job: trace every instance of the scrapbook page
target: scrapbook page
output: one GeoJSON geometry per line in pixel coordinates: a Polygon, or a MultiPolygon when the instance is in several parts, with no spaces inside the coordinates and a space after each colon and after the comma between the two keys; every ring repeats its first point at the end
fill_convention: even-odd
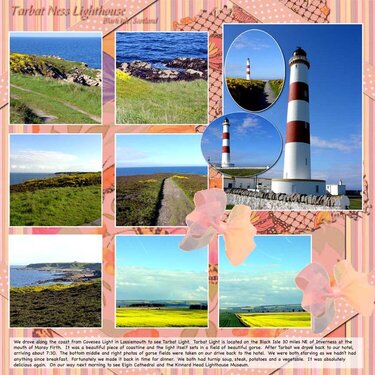
{"type": "Polygon", "coordinates": [[[2,4],[0,95],[1,137],[1,238],[0,267],[1,345],[0,366],[2,374],[195,374],[373,374],[375,279],[373,195],[374,51],[374,5],[372,1],[294,0],[89,0],[51,1],[14,0],[2,4]]]}

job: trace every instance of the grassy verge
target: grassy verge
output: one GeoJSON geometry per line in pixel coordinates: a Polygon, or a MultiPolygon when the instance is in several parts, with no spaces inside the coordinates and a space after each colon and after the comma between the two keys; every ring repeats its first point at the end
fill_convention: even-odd
{"type": "Polygon", "coordinates": [[[277,80],[270,80],[269,82],[270,86],[276,97],[278,97],[278,96],[283,88],[284,80],[279,79],[277,80]]]}
{"type": "MultiPolygon", "coordinates": [[[[100,117],[101,113],[101,87],[90,87],[49,78],[42,76],[31,76],[18,73],[10,73],[11,95],[11,123],[36,123],[34,118],[31,119],[26,113],[31,112],[35,114],[40,118],[44,117],[52,119],[42,121],[53,123],[81,124],[82,123],[100,123],[87,115],[85,113],[95,117],[100,117]],[[65,102],[72,106],[85,112],[82,113],[77,110],[64,105],[65,102]],[[37,113],[44,113],[43,117],[37,113]]],[[[40,119],[35,119],[41,124],[40,119]]]]}
{"type": "Polygon", "coordinates": [[[196,192],[207,188],[207,176],[201,175],[190,174],[186,174],[184,175],[174,175],[172,178],[175,183],[181,188],[189,199],[193,202],[194,195],[196,192]]]}
{"type": "Polygon", "coordinates": [[[24,103],[17,99],[11,97],[10,102],[10,106],[12,109],[10,113],[10,124],[38,124],[43,123],[43,119],[33,112],[33,110],[28,107],[24,103]]]}
{"type": "Polygon", "coordinates": [[[227,175],[240,177],[243,176],[243,177],[252,176],[262,173],[268,169],[266,168],[242,168],[238,169],[228,168],[215,168],[222,173],[227,175]]]}
{"type": "Polygon", "coordinates": [[[21,184],[11,186],[10,197],[10,226],[73,226],[87,224],[101,217],[101,194],[100,173],[88,173],[85,178],[85,174],[62,176],[54,178],[29,180],[21,184]]]}
{"type": "Polygon", "coordinates": [[[169,82],[150,82],[134,77],[129,77],[125,79],[121,76],[117,74],[116,87],[117,101],[116,105],[117,117],[117,123],[124,124],[203,124],[207,123],[207,95],[208,85],[206,81],[202,80],[169,82]]]}
{"type": "Polygon", "coordinates": [[[116,308],[116,327],[206,327],[208,322],[208,310],[175,309],[167,309],[127,308],[116,308]]]}
{"type": "Polygon", "coordinates": [[[362,197],[352,196],[348,196],[348,197],[350,201],[349,209],[354,210],[361,210],[362,208],[362,197]]]}
{"type": "Polygon", "coordinates": [[[117,177],[116,186],[116,224],[119,226],[144,226],[155,225],[158,215],[159,206],[161,198],[161,192],[164,180],[171,175],[167,174],[153,174],[149,175],[123,176],[117,177]]]}
{"type": "Polygon", "coordinates": [[[264,109],[264,91],[265,81],[255,80],[248,80],[236,78],[226,78],[227,87],[231,95],[236,102],[243,108],[251,110],[255,110],[264,109]]]}
{"type": "Polygon", "coordinates": [[[101,281],[98,279],[92,282],[78,283],[67,285],[57,284],[46,286],[32,286],[10,289],[10,327],[101,327],[101,281]]]}

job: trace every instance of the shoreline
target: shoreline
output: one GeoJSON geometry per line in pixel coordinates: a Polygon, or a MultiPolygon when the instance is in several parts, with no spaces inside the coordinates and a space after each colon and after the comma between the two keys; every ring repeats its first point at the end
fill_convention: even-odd
{"type": "Polygon", "coordinates": [[[95,270],[86,269],[78,270],[67,269],[57,268],[48,268],[44,267],[38,268],[30,268],[26,266],[19,267],[14,265],[14,269],[18,270],[29,271],[35,271],[55,273],[56,274],[49,279],[36,281],[34,283],[21,286],[10,286],[13,288],[21,288],[33,286],[48,286],[52,284],[57,284],[62,282],[72,284],[76,283],[92,281],[101,278],[101,271],[99,272],[95,270]]]}
{"type": "Polygon", "coordinates": [[[208,81],[208,59],[203,58],[177,57],[177,58],[169,60],[165,60],[154,63],[141,60],[134,60],[130,62],[116,62],[116,69],[132,77],[135,77],[146,81],[153,82],[185,81],[191,81],[200,79],[208,81]]]}

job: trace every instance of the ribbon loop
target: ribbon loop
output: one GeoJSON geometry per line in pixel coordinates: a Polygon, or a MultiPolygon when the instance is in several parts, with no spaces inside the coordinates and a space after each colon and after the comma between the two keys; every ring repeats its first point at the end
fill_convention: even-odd
{"type": "Polygon", "coordinates": [[[226,246],[226,253],[230,262],[234,265],[238,265],[243,262],[250,253],[256,247],[253,238],[256,233],[256,229],[250,222],[251,209],[243,205],[236,205],[231,211],[226,221],[223,221],[227,200],[225,192],[219,189],[208,189],[196,193],[194,197],[195,210],[186,216],[186,222],[188,226],[188,231],[185,237],[180,244],[180,248],[184,250],[192,250],[207,246],[212,239],[217,234],[223,234],[226,246]]]}
{"type": "Polygon", "coordinates": [[[314,333],[319,333],[325,330],[334,317],[335,313],[334,301],[338,298],[342,297],[358,312],[365,316],[370,316],[374,310],[375,286],[369,284],[368,279],[368,275],[355,271],[351,264],[346,260],[342,260],[334,266],[333,273],[335,278],[336,286],[331,288],[328,272],[318,263],[312,263],[307,266],[299,273],[295,279],[296,286],[301,289],[303,293],[302,307],[312,315],[312,326],[314,333]]]}

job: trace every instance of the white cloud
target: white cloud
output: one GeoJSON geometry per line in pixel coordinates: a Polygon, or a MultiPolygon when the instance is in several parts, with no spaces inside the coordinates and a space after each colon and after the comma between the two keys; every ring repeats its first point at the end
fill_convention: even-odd
{"type": "Polygon", "coordinates": [[[253,131],[256,130],[256,131],[260,130],[260,127],[258,119],[251,117],[246,117],[245,120],[240,123],[235,129],[236,134],[240,134],[241,135],[249,133],[249,130],[253,131]]]}
{"type": "Polygon", "coordinates": [[[181,271],[145,268],[143,267],[118,267],[116,270],[116,298],[119,300],[123,299],[132,300],[142,299],[151,300],[163,299],[168,300],[207,300],[207,273],[203,272],[181,271]]]}
{"type": "Polygon", "coordinates": [[[10,154],[10,168],[11,172],[43,172],[50,173],[64,171],[99,171],[101,168],[101,161],[98,159],[85,160],[85,161],[79,159],[77,155],[62,152],[45,150],[40,150],[26,149],[20,151],[14,152],[10,154]]]}
{"type": "Polygon", "coordinates": [[[352,135],[345,139],[334,139],[328,140],[320,138],[316,136],[311,136],[311,146],[319,148],[330,149],[340,151],[347,153],[353,152],[353,151],[361,148],[362,142],[362,137],[359,135],[352,135]]]}
{"type": "Polygon", "coordinates": [[[247,49],[258,50],[267,49],[271,47],[271,45],[262,41],[259,39],[254,37],[253,33],[245,33],[236,39],[233,44],[233,48],[238,49],[247,49]]]}
{"type": "Polygon", "coordinates": [[[219,294],[220,302],[220,307],[250,306],[255,305],[282,304],[296,304],[301,302],[301,293],[294,283],[294,279],[299,271],[274,272],[270,272],[262,275],[253,275],[246,271],[234,272],[223,272],[220,276],[220,290],[219,294]]]}

